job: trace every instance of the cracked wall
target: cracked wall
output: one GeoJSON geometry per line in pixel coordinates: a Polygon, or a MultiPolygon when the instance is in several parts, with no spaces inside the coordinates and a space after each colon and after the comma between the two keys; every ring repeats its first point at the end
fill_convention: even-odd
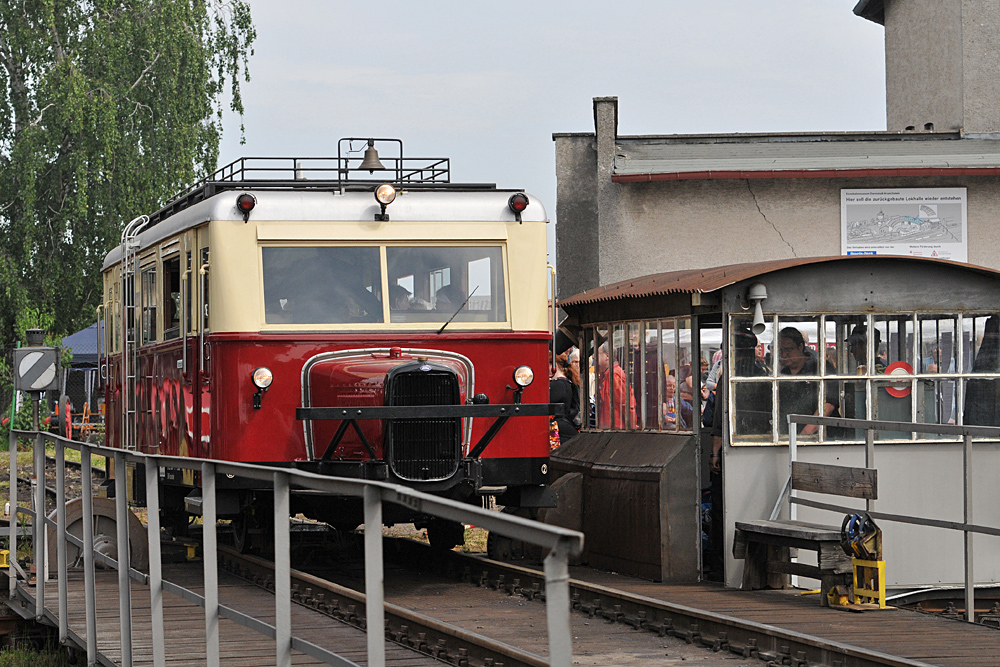
{"type": "MultiPolygon", "coordinates": [[[[1000,220],[1000,177],[953,178],[939,177],[861,179],[724,179],[615,184],[615,206],[600,209],[601,240],[599,246],[600,281],[601,285],[659,272],[795,257],[833,256],[840,255],[841,233],[840,189],[846,188],[897,188],[964,187],[968,188],[969,263],[1000,269],[1000,240],[994,232],[996,220],[1000,220]]],[[[562,265],[563,257],[594,250],[592,237],[588,248],[582,247],[584,236],[560,235],[560,294],[569,295],[594,286],[592,279],[586,284],[572,280],[573,271],[562,265]]]]}

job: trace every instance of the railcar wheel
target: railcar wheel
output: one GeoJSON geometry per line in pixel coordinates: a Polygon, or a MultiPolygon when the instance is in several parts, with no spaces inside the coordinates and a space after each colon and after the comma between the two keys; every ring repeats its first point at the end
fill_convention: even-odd
{"type": "Polygon", "coordinates": [[[273,549],[273,508],[269,497],[265,500],[258,498],[251,503],[245,506],[232,521],[234,546],[239,553],[257,555],[270,553],[273,549]]]}
{"type": "MultiPolygon", "coordinates": [[[[487,537],[487,557],[493,560],[504,561],[523,560],[527,556],[525,542],[505,536],[490,531],[487,537]]],[[[537,519],[536,513],[527,508],[504,507],[503,513],[511,514],[525,518],[537,519]]]]}
{"type": "Polygon", "coordinates": [[[168,532],[168,534],[174,537],[182,537],[188,535],[191,522],[193,516],[182,510],[171,510],[161,509],[160,516],[160,524],[162,529],[168,532]]]}
{"type": "Polygon", "coordinates": [[[432,548],[442,551],[447,551],[464,544],[465,540],[465,528],[462,523],[440,519],[434,519],[429,521],[426,528],[428,540],[432,548]]]}
{"type": "MultiPolygon", "coordinates": [[[[115,500],[101,497],[93,497],[93,517],[94,551],[117,560],[117,526],[115,500]]],[[[147,531],[135,514],[128,511],[128,526],[130,566],[141,571],[147,571],[149,561],[147,531]]],[[[76,498],[66,503],[66,532],[82,540],[84,521],[82,498],[76,498]]],[[[57,544],[55,528],[50,526],[47,530],[47,545],[49,562],[53,565],[57,563],[57,544]]],[[[67,563],[71,567],[78,561],[82,562],[82,549],[67,541],[67,563]]],[[[57,518],[54,510],[48,517],[54,522],[57,518]]],[[[103,567],[100,563],[96,563],[96,567],[103,567]]]]}
{"type": "Polygon", "coordinates": [[[260,546],[255,539],[255,534],[260,534],[260,529],[254,516],[253,506],[250,506],[243,509],[232,521],[234,546],[237,551],[242,554],[257,554],[260,550],[260,546]]]}

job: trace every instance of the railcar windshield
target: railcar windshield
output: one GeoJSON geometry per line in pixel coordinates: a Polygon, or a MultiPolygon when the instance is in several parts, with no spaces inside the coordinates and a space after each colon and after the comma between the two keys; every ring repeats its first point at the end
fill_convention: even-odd
{"type": "Polygon", "coordinates": [[[317,324],[385,323],[387,316],[390,323],[432,324],[449,322],[507,322],[507,314],[502,246],[445,246],[333,246],[321,247],[287,246],[262,248],[263,283],[266,324],[317,324]],[[387,285],[387,307],[383,306],[383,285],[387,285]]]}
{"type": "Polygon", "coordinates": [[[454,316],[455,322],[501,322],[506,320],[502,256],[500,247],[443,247],[386,247],[386,254],[388,267],[391,322],[445,322],[454,316]]]}
{"type": "Polygon", "coordinates": [[[269,324],[300,324],[383,323],[382,290],[379,247],[263,247],[262,252],[265,322],[269,324]]]}

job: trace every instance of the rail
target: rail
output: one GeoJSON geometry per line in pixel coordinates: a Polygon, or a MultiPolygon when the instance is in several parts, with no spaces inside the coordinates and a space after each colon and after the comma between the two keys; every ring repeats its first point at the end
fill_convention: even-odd
{"type": "Polygon", "coordinates": [[[982,438],[981,443],[1000,441],[1000,427],[955,425],[854,419],[798,415],[788,415],[789,429],[789,476],[772,512],[771,519],[775,518],[782,502],[787,497],[790,507],[790,518],[795,519],[795,506],[800,505],[836,512],[855,513],[856,509],[796,496],[796,491],[791,488],[791,464],[796,460],[797,430],[791,424],[811,424],[862,430],[866,432],[865,447],[865,467],[874,468],[875,431],[892,431],[963,437],[963,487],[964,509],[963,521],[957,522],[878,512],[874,510],[873,500],[866,500],[866,512],[873,518],[885,521],[962,531],[964,535],[964,584],[967,621],[974,622],[974,582],[973,535],[977,533],[987,535],[1000,536],[1000,528],[973,524],[973,491],[972,482],[974,438],[982,438]]]}
{"type": "Polygon", "coordinates": [[[377,171],[390,175],[378,182],[392,182],[404,187],[423,184],[450,185],[450,159],[438,157],[405,157],[401,154],[394,156],[381,156],[382,166],[372,170],[363,165],[361,156],[341,155],[338,144],[338,155],[327,157],[242,157],[222,167],[173,196],[167,203],[166,208],[183,201],[192,194],[211,185],[228,184],[257,187],[308,188],[322,185],[340,188],[360,181],[365,182],[376,178],[372,174],[377,171]]]}
{"type": "MultiPolygon", "coordinates": [[[[10,500],[12,511],[32,518],[32,544],[36,577],[34,618],[58,626],[60,642],[87,651],[87,665],[98,665],[95,574],[95,559],[118,571],[122,665],[132,667],[130,578],[149,587],[150,593],[154,666],[163,667],[166,663],[163,605],[163,592],[176,594],[205,608],[206,665],[219,666],[219,618],[229,619],[276,640],[276,665],[290,667],[294,649],[331,665],[355,665],[344,657],[292,635],[289,509],[291,487],[363,498],[367,645],[368,665],[385,666],[384,607],[382,538],[382,503],[400,504],[440,518],[468,523],[548,549],[544,563],[550,665],[561,667],[572,666],[568,557],[582,551],[583,534],[434,496],[397,485],[380,482],[327,477],[303,471],[194,458],[151,455],[71,441],[50,433],[10,430],[10,500]],[[164,465],[202,473],[204,596],[163,579],[159,532],[159,474],[145,474],[148,520],[149,574],[129,566],[128,513],[124,474],[115,475],[118,556],[117,561],[94,551],[93,522],[83,521],[82,541],[66,532],[66,500],[56,503],[56,521],[44,517],[44,472],[45,442],[55,444],[57,495],[65,500],[65,449],[80,451],[83,490],[92,488],[91,454],[113,458],[115,471],[124,471],[126,462],[140,464],[153,471],[164,465]],[[222,474],[260,480],[274,484],[275,625],[219,604],[216,493],[216,476],[222,474]],[[67,541],[83,552],[86,632],[82,638],[68,628],[67,541]],[[32,509],[17,505],[17,439],[32,439],[35,483],[32,509]],[[56,612],[45,607],[47,526],[56,529],[58,605],[56,612]]],[[[12,557],[9,566],[11,600],[31,601],[24,586],[28,575],[12,557]]],[[[17,554],[18,521],[10,521],[10,553],[17,554]]],[[[90,493],[82,494],[82,516],[93,516],[93,503],[90,493]]]]}

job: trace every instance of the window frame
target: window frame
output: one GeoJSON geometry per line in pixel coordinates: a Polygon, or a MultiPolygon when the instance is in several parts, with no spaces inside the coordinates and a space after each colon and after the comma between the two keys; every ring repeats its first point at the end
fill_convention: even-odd
{"type": "Polygon", "coordinates": [[[305,327],[311,330],[404,330],[437,331],[446,320],[421,322],[391,322],[389,290],[390,286],[387,248],[438,248],[443,247],[466,248],[499,248],[502,273],[501,281],[504,299],[503,320],[493,321],[452,321],[448,326],[448,330],[491,331],[509,331],[513,329],[508,241],[493,240],[483,241],[446,241],[418,242],[409,240],[391,241],[302,241],[262,241],[257,243],[258,281],[258,291],[260,298],[259,320],[262,331],[298,331],[305,327]],[[276,248],[372,247],[378,248],[379,255],[382,297],[382,322],[316,323],[267,323],[266,304],[263,297],[264,287],[263,249],[276,248]]]}
{"type": "Polygon", "coordinates": [[[155,344],[160,341],[159,303],[160,275],[161,271],[156,256],[152,255],[141,259],[138,263],[138,282],[139,302],[137,327],[139,331],[139,347],[155,344]],[[153,276],[147,292],[147,277],[150,273],[153,276]]]}
{"type": "Polygon", "coordinates": [[[592,346],[593,350],[581,349],[581,378],[584,401],[581,410],[589,414],[590,408],[594,409],[594,424],[585,421],[581,430],[601,432],[642,432],[693,435],[702,415],[692,412],[691,423],[681,429],[681,420],[676,418],[674,424],[665,424],[664,412],[666,376],[671,375],[675,378],[675,414],[680,415],[680,384],[679,371],[682,366],[683,350],[689,350],[691,364],[701,359],[701,351],[690,338],[694,331],[692,315],[674,317],[648,318],[629,320],[613,320],[590,323],[584,326],[584,346],[592,346]],[[631,361],[637,359],[638,368],[642,369],[639,392],[630,398],[635,409],[636,419],[632,424],[630,407],[625,405],[621,428],[614,428],[615,418],[610,408],[607,420],[602,420],[603,404],[601,393],[601,374],[598,365],[599,349],[605,342],[608,346],[609,361],[622,367],[622,375],[628,384],[628,389],[619,388],[614,372],[609,373],[608,382],[609,403],[618,404],[621,391],[635,390],[636,382],[629,367],[637,367],[631,361]],[[656,342],[656,378],[648,373],[647,348],[654,333],[656,342]],[[622,332],[625,364],[614,361],[616,347],[614,343],[616,330],[622,332]],[[648,399],[650,386],[656,386],[657,415],[648,415],[648,399]],[[630,351],[629,341],[634,327],[638,327],[639,349],[630,351]],[[683,343],[681,333],[685,330],[690,332],[688,342],[683,343]],[[665,351],[670,345],[673,351],[669,354],[665,351]],[[596,342],[602,335],[605,340],[601,343],[596,342]]]}
{"type": "Polygon", "coordinates": [[[181,306],[181,292],[183,288],[183,277],[182,255],[175,240],[170,247],[161,249],[161,259],[159,263],[161,276],[159,291],[161,302],[160,307],[162,322],[160,329],[162,333],[161,339],[165,342],[183,337],[183,314],[181,306]],[[168,298],[172,299],[172,291],[169,297],[167,292],[168,286],[167,264],[176,261],[177,271],[178,300],[175,314],[178,322],[176,327],[168,327],[166,307],[168,298]]]}
{"type": "MultiPolygon", "coordinates": [[[[864,383],[865,414],[855,418],[876,420],[881,391],[888,383],[879,363],[867,363],[851,375],[844,372],[828,375],[826,357],[828,324],[832,322],[836,334],[838,322],[850,321],[865,324],[869,333],[880,323],[892,321],[906,324],[903,328],[907,357],[913,361],[911,373],[893,373],[894,385],[909,384],[909,423],[940,423],[921,421],[926,413],[924,395],[928,383],[934,383],[934,404],[941,405],[940,386],[953,381],[953,417],[956,424],[965,424],[966,392],[969,380],[1000,381],[1000,372],[971,372],[972,358],[966,363],[966,345],[974,357],[978,354],[976,320],[1000,315],[999,309],[995,311],[946,312],[940,311],[903,311],[883,313],[765,313],[765,319],[775,334],[772,342],[776,353],[778,334],[785,323],[817,318],[818,349],[825,352],[818,354],[818,375],[796,376],[796,380],[818,382],[818,399],[824,397],[830,383],[838,387],[841,410],[844,405],[845,383],[864,383]],[[925,342],[921,322],[953,320],[952,353],[949,363],[954,362],[953,370],[927,372],[922,368],[925,342]],[[972,321],[972,328],[966,342],[966,323],[972,321]]],[[[729,441],[732,446],[783,446],[788,444],[788,433],[781,433],[779,418],[778,386],[789,377],[781,374],[776,358],[771,364],[767,376],[737,376],[733,373],[727,374],[727,397],[729,441]],[[749,383],[769,383],[771,387],[771,439],[747,439],[736,434],[736,386],[749,383]]],[[[826,427],[820,426],[815,436],[797,435],[797,445],[838,445],[864,443],[864,435],[859,431],[856,438],[828,439],[826,427]]],[[[959,437],[935,436],[929,439],[925,434],[905,433],[905,437],[895,437],[889,432],[878,432],[875,437],[881,441],[901,444],[934,441],[956,441],[959,437]]],[[[728,359],[735,359],[734,336],[736,322],[750,317],[741,313],[728,313],[726,321],[728,359]]],[[[865,361],[878,359],[874,335],[866,337],[865,361]]],[[[935,340],[940,342],[940,325],[936,326],[935,340]]],[[[889,347],[889,340],[879,342],[889,347]]]]}

